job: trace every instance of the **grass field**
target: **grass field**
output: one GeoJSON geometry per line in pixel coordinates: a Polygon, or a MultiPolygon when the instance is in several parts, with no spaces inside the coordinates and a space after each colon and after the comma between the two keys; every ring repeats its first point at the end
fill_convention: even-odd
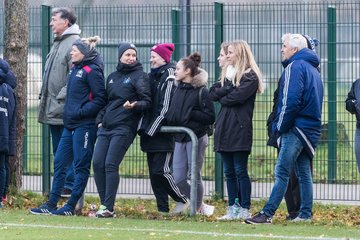
{"type": "Polygon", "coordinates": [[[307,224],[282,224],[266,226],[257,226],[249,225],[239,222],[214,222],[200,221],[195,219],[179,220],[162,220],[121,218],[111,219],[100,219],[81,217],[34,216],[29,214],[23,210],[2,210],[0,217],[0,233],[1,239],[12,240],[17,240],[64,239],[68,240],[73,239],[95,239],[99,240],[104,239],[168,239],[174,240],[195,239],[297,239],[359,239],[360,233],[359,229],[353,228],[318,226],[307,224]]]}
{"type": "MultiPolygon", "coordinates": [[[[225,213],[226,201],[207,200],[216,207],[214,216],[209,217],[199,216],[192,217],[188,216],[164,216],[157,214],[154,200],[136,199],[118,199],[116,205],[117,217],[112,219],[100,219],[87,217],[88,209],[91,203],[98,204],[98,199],[94,197],[87,197],[82,216],[63,217],[53,216],[37,216],[29,214],[27,209],[38,204],[44,200],[42,196],[30,193],[24,193],[11,198],[9,204],[0,210],[0,239],[11,240],[67,239],[94,239],[98,240],[105,239],[169,239],[173,240],[194,239],[301,239],[305,240],[312,239],[360,239],[360,206],[340,206],[315,204],[313,211],[314,215],[312,223],[289,223],[284,220],[286,212],[283,203],[277,212],[271,225],[248,225],[241,221],[221,222],[215,219],[225,213]]],[[[253,201],[251,209],[252,214],[259,211],[264,204],[264,200],[260,201],[253,201]]],[[[174,207],[173,201],[170,206],[174,207]]]]}

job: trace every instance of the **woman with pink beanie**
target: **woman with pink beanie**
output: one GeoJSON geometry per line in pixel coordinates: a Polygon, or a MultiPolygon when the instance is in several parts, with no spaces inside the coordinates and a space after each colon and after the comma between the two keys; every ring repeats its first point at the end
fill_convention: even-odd
{"type": "Polygon", "coordinates": [[[171,56],[174,50],[174,44],[170,43],[155,44],[150,51],[150,58],[151,72],[149,73],[152,101],[152,105],[150,109],[145,112],[142,124],[139,131],[141,147],[142,151],[146,152],[149,170],[150,179],[153,191],[156,198],[158,211],[162,214],[167,214],[169,210],[168,194],[178,203],[172,213],[179,213],[184,211],[189,205],[188,201],[176,185],[172,174],[170,170],[172,165],[174,144],[174,140],[171,134],[162,133],[159,131],[162,125],[166,125],[164,117],[168,110],[175,87],[174,80],[175,63],[170,62],[171,56]]]}

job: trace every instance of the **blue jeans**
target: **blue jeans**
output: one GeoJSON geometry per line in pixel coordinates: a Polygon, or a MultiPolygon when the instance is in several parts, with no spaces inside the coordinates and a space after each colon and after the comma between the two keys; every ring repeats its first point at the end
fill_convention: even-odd
{"type": "Polygon", "coordinates": [[[54,164],[54,175],[52,185],[52,189],[49,200],[53,204],[57,204],[57,203],[61,197],[61,193],[64,185],[66,170],[71,163],[75,170],[75,178],[74,185],[71,196],[68,201],[69,205],[75,208],[77,202],[82,195],[87,183],[90,172],[91,163],[96,135],[97,129],[95,125],[87,125],[76,128],[72,131],[66,128],[65,127],[57,150],[55,155],[54,164]]]}
{"type": "MultiPolygon", "coordinates": [[[[4,189],[2,195],[2,197],[6,198],[7,193],[9,188],[10,172],[9,157],[10,156],[6,154],[5,157],[5,182],[4,189]]],[[[1,190],[0,192],[1,194],[1,190]]]]}
{"type": "Polygon", "coordinates": [[[0,200],[1,202],[1,197],[3,197],[3,193],[5,188],[6,180],[6,169],[5,165],[6,157],[7,154],[3,152],[0,152],[0,194],[1,192],[0,200]]]}
{"type": "Polygon", "coordinates": [[[355,133],[355,141],[354,146],[356,159],[359,173],[360,173],[360,129],[358,128],[356,128],[355,133]]]}
{"type": "Polygon", "coordinates": [[[235,198],[239,198],[239,204],[244,208],[249,209],[251,204],[251,184],[250,179],[248,173],[248,159],[249,153],[244,151],[237,152],[220,152],[223,161],[224,171],[226,177],[226,181],[228,194],[228,205],[231,206],[235,203],[235,198]]]}
{"type": "Polygon", "coordinates": [[[279,206],[285,194],[291,172],[294,168],[297,175],[300,187],[300,197],[301,203],[299,213],[299,217],[308,219],[312,217],[313,192],[311,170],[310,163],[311,165],[311,158],[307,153],[298,137],[294,133],[290,132],[281,135],[281,145],[277,163],[275,169],[275,182],[270,197],[263,210],[266,215],[272,217],[279,206]]]}
{"type": "MultiPolygon", "coordinates": [[[[49,125],[51,134],[52,141],[53,155],[55,156],[56,151],[58,147],[62,134],[64,127],[63,125],[49,125]]],[[[64,187],[65,188],[72,190],[73,189],[74,181],[74,168],[72,163],[67,169],[66,174],[65,180],[64,187]]]]}

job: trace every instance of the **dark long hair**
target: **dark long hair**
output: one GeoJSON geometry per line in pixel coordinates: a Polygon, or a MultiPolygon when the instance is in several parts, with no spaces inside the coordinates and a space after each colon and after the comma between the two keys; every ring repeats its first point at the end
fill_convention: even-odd
{"type": "Polygon", "coordinates": [[[185,69],[190,69],[190,76],[193,77],[199,73],[199,68],[201,61],[201,57],[200,53],[196,52],[192,53],[192,54],[185,58],[180,59],[180,61],[182,61],[184,68],[185,69]]]}

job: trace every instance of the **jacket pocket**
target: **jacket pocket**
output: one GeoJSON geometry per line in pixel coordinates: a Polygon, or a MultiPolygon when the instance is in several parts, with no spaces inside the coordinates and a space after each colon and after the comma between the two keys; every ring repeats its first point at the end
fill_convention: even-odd
{"type": "Polygon", "coordinates": [[[58,100],[54,98],[50,98],[49,105],[49,109],[48,113],[49,117],[54,118],[62,118],[64,109],[65,101],[66,100],[58,100]]]}

